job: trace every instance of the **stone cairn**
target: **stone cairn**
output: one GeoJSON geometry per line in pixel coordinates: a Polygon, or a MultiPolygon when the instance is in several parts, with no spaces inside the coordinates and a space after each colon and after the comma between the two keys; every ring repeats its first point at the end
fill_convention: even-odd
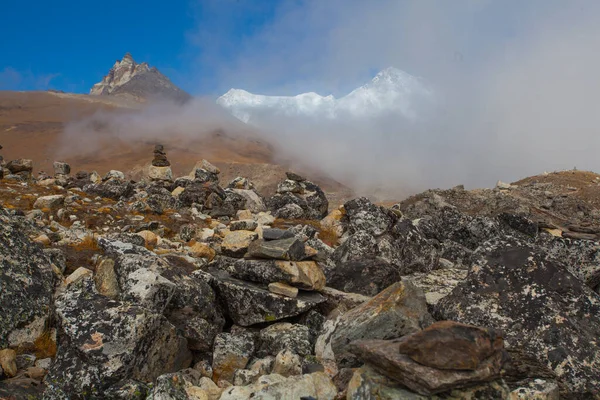
{"type": "Polygon", "coordinates": [[[164,146],[159,144],[156,144],[154,150],[154,158],[152,162],[152,166],[161,167],[166,167],[170,166],[170,162],[168,160],[164,151],[164,146]]]}

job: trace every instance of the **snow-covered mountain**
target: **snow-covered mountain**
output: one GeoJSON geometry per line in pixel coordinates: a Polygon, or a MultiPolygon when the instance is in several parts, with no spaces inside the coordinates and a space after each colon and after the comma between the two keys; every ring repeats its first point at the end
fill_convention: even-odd
{"type": "Polygon", "coordinates": [[[359,118],[369,118],[391,113],[399,114],[410,120],[416,120],[419,114],[418,109],[422,103],[431,103],[434,99],[434,92],[423,79],[411,75],[396,68],[390,67],[380,72],[368,83],[354,90],[347,95],[338,99],[331,95],[323,96],[313,92],[300,94],[296,96],[274,96],[256,95],[240,89],[232,89],[217,99],[217,103],[228,110],[237,118],[247,123],[253,123],[263,115],[294,116],[303,116],[332,119],[352,117],[359,118]]]}

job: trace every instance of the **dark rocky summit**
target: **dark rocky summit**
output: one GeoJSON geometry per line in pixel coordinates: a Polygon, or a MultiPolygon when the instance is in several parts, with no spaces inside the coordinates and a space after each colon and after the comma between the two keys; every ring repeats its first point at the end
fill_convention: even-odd
{"type": "MultiPolygon", "coordinates": [[[[102,177],[95,172],[74,172],[67,163],[54,162],[54,175],[32,176],[33,161],[22,159],[3,163],[0,185],[0,398],[57,399],[317,399],[600,399],[600,350],[597,343],[600,332],[600,202],[585,191],[600,185],[600,175],[564,172],[471,192],[460,187],[425,192],[388,207],[358,197],[331,211],[324,192],[304,177],[289,172],[272,197],[264,198],[247,178],[239,177],[221,185],[219,168],[202,159],[187,176],[173,177],[163,146],[157,145],[147,176],[137,183],[115,169],[102,177]]],[[[127,60],[113,79],[135,72],[127,60]]]]}

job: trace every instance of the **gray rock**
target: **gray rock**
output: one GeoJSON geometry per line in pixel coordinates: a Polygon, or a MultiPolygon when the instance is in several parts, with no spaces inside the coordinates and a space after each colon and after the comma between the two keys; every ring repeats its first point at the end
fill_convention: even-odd
{"type": "Polygon", "coordinates": [[[164,374],[158,377],[147,400],[186,400],[190,399],[187,389],[192,386],[197,386],[200,382],[202,376],[199,371],[189,368],[174,373],[164,374]]]}
{"type": "Polygon", "coordinates": [[[243,331],[235,334],[231,333],[221,333],[216,337],[214,346],[212,367],[213,371],[213,381],[217,382],[221,379],[232,383],[234,379],[234,374],[236,370],[245,368],[254,353],[255,349],[254,338],[252,334],[243,331]]]}
{"type": "Polygon", "coordinates": [[[210,275],[197,270],[194,275],[207,280],[213,287],[224,304],[227,314],[237,325],[246,326],[266,322],[271,322],[284,318],[298,315],[312,308],[326,299],[315,292],[301,292],[297,298],[291,298],[271,293],[265,286],[239,280],[229,277],[227,273],[219,271],[212,271],[210,275]]]}
{"type": "Polygon", "coordinates": [[[232,221],[229,226],[230,231],[242,230],[253,231],[258,227],[258,223],[256,221],[252,220],[238,220],[236,221],[232,221]]]}
{"type": "MultiPolygon", "coordinates": [[[[230,190],[237,195],[245,200],[244,204],[247,209],[254,213],[262,212],[266,210],[266,207],[262,197],[253,190],[248,190],[235,188],[230,190]]],[[[242,207],[237,208],[242,210],[242,207]]]]}
{"type": "Polygon", "coordinates": [[[38,197],[34,204],[34,208],[41,209],[48,208],[46,209],[55,210],[62,206],[64,202],[64,195],[50,195],[48,196],[44,196],[38,197]]]}
{"type": "Polygon", "coordinates": [[[163,316],[138,306],[111,300],[97,293],[92,279],[89,275],[70,285],[56,300],[56,312],[59,325],[59,344],[57,356],[46,379],[48,387],[47,394],[50,399],[68,395],[73,396],[98,395],[121,380],[132,379],[150,382],[162,374],[179,370],[188,366],[191,360],[186,340],[177,334],[176,330],[163,316]]]}
{"type": "Polygon", "coordinates": [[[274,216],[277,218],[290,220],[303,218],[305,216],[304,211],[300,205],[294,204],[287,204],[274,211],[274,216]]]}
{"type": "Polygon", "coordinates": [[[307,326],[284,322],[271,325],[261,330],[259,337],[260,343],[259,350],[259,354],[276,356],[281,350],[289,350],[301,356],[306,356],[312,354],[312,348],[309,328],[307,326]]]}
{"type": "Polygon", "coordinates": [[[287,239],[295,237],[294,233],[293,233],[288,230],[273,228],[265,228],[267,229],[263,229],[263,240],[267,241],[274,240],[287,239]]]}
{"type": "Polygon", "coordinates": [[[168,305],[175,291],[176,287],[174,283],[154,272],[144,268],[140,268],[132,272],[127,276],[124,290],[121,297],[126,301],[131,301],[142,306],[158,313],[162,313],[168,305]]]}
{"type": "Polygon", "coordinates": [[[355,358],[349,355],[347,347],[349,343],[356,340],[371,339],[387,339],[396,338],[416,332],[428,326],[433,322],[433,318],[429,315],[423,292],[417,288],[409,281],[401,281],[389,287],[367,302],[353,309],[339,317],[335,323],[332,331],[323,333],[317,341],[323,341],[325,346],[330,345],[337,362],[343,365],[346,360],[352,364],[355,358]]]}
{"type": "Polygon", "coordinates": [[[200,183],[214,182],[218,182],[219,180],[218,175],[203,168],[197,168],[195,171],[195,180],[200,183]]]}
{"type": "Polygon", "coordinates": [[[15,347],[21,344],[32,343],[43,333],[51,312],[55,277],[49,260],[38,246],[32,243],[25,234],[27,229],[26,224],[21,218],[12,216],[5,210],[0,207],[0,307],[3,311],[0,315],[0,348],[15,347]]]}
{"type": "Polygon", "coordinates": [[[333,400],[337,393],[337,389],[329,377],[323,371],[310,374],[297,376],[293,376],[286,378],[280,375],[275,374],[263,376],[254,384],[247,386],[234,386],[226,389],[221,396],[220,400],[264,400],[273,399],[292,400],[302,399],[333,400]]]}
{"type": "Polygon", "coordinates": [[[292,261],[272,260],[260,260],[240,259],[231,264],[227,267],[227,271],[236,278],[249,281],[268,284],[275,282],[282,282],[306,290],[321,290],[325,285],[325,277],[319,266],[314,261],[302,261],[296,262],[292,261]]]}
{"type": "Polygon", "coordinates": [[[506,372],[512,379],[537,378],[555,375],[561,386],[562,395],[571,398],[591,396],[600,384],[600,347],[588,338],[600,337],[600,300],[594,292],[585,286],[562,265],[548,256],[540,249],[517,239],[508,237],[504,240],[493,240],[481,246],[477,253],[477,257],[466,279],[436,305],[434,314],[439,318],[452,319],[471,324],[488,326],[504,331],[506,346],[513,360],[506,372]]]}
{"type": "Polygon", "coordinates": [[[265,241],[259,239],[250,244],[248,248],[248,254],[250,257],[283,260],[300,261],[306,258],[304,243],[295,238],[265,241]]]}
{"type": "Polygon", "coordinates": [[[300,357],[296,354],[288,349],[284,349],[277,354],[273,368],[273,373],[281,375],[285,377],[293,376],[302,374],[302,365],[300,357]]]}
{"type": "Polygon", "coordinates": [[[64,162],[55,161],[53,164],[54,174],[57,175],[69,175],[71,171],[71,167],[68,163],[64,162]]]}
{"type": "Polygon", "coordinates": [[[347,221],[348,229],[351,234],[359,232],[365,232],[374,236],[380,236],[391,228],[396,219],[396,215],[392,212],[382,207],[374,205],[366,197],[362,197],[348,201],[344,205],[344,209],[346,213],[345,217],[347,221]]]}
{"type": "Polygon", "coordinates": [[[302,194],[304,193],[304,189],[298,182],[291,180],[287,179],[279,183],[277,189],[277,193],[295,193],[302,194]]]}
{"type": "Polygon", "coordinates": [[[18,159],[10,161],[6,164],[6,168],[13,174],[23,173],[23,172],[31,174],[33,167],[33,161],[29,159],[18,159]]]}
{"type": "Polygon", "coordinates": [[[389,286],[397,282],[401,279],[400,274],[397,268],[386,261],[381,259],[370,259],[366,258],[361,260],[354,260],[338,263],[335,267],[328,271],[327,278],[327,282],[328,286],[345,292],[358,293],[370,296],[374,296],[389,286]]]}

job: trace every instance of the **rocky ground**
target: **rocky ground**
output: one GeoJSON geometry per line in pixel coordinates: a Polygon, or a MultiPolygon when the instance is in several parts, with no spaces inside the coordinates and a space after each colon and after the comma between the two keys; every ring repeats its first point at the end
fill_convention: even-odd
{"type": "Polygon", "coordinates": [[[319,185],[290,172],[271,196],[263,195],[245,176],[223,181],[219,169],[203,159],[188,176],[174,177],[162,147],[156,147],[154,162],[135,183],[114,169],[103,176],[93,172],[72,172],[68,164],[55,162],[53,175],[32,176],[33,161],[21,159],[2,163],[0,186],[0,387],[1,399],[488,399],[600,399],[600,265],[598,238],[600,231],[600,175],[575,171],[548,174],[486,190],[466,191],[462,187],[424,192],[397,204],[379,205],[361,197],[333,208],[319,185]]]}

